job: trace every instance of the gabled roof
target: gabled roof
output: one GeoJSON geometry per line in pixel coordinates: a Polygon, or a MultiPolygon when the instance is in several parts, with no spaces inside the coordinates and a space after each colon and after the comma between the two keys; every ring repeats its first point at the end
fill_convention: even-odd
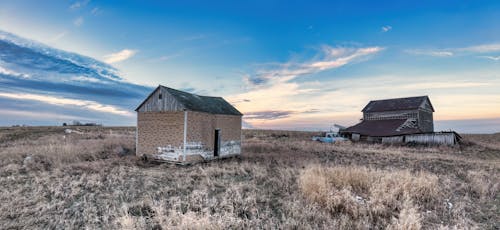
{"type": "Polygon", "coordinates": [[[141,106],[152,96],[155,91],[161,88],[165,89],[169,94],[177,100],[186,110],[203,112],[215,114],[238,115],[243,115],[243,114],[221,97],[202,96],[182,91],[159,85],[136,109],[137,112],[141,106]]]}
{"type": "Polygon", "coordinates": [[[417,97],[397,98],[393,99],[377,100],[371,101],[363,108],[362,112],[381,112],[388,111],[407,110],[418,109],[424,102],[426,99],[434,113],[434,109],[432,105],[428,96],[419,96],[417,97]]]}
{"type": "Polygon", "coordinates": [[[389,120],[365,120],[361,122],[342,131],[346,133],[357,133],[362,135],[378,137],[389,136],[394,136],[408,134],[422,133],[420,129],[416,128],[411,128],[407,127],[403,128],[399,128],[406,122],[407,119],[393,119],[389,120]]]}

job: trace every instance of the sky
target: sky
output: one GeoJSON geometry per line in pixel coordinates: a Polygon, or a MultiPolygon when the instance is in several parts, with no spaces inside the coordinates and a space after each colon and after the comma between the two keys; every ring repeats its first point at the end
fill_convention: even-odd
{"type": "MultiPolygon", "coordinates": [[[[361,110],[370,100],[400,97],[428,95],[435,109],[434,117],[436,130],[456,130],[460,132],[481,133],[500,132],[500,1],[269,1],[108,1],[86,0],[69,1],[1,0],[0,5],[0,30],[40,42],[52,47],[90,57],[108,64],[123,81],[150,89],[160,84],[202,95],[222,96],[243,113],[245,127],[300,130],[327,130],[334,124],[348,126],[357,123],[362,116],[361,110]]],[[[116,116],[109,124],[135,125],[133,109],[135,105],[126,106],[111,102],[98,106],[110,106],[112,112],[107,116],[116,116]]],[[[0,98],[28,100],[35,106],[43,107],[47,102],[44,92],[28,93],[22,96],[0,91],[0,98]]],[[[58,100],[70,100],[58,104],[51,103],[52,111],[38,111],[49,115],[56,110],[83,102],[67,95],[52,92],[49,96],[58,100]]],[[[15,123],[23,122],[26,108],[13,108],[0,116],[16,116],[15,123]]],[[[86,105],[107,100],[103,99],[87,100],[86,105]]],[[[9,70],[0,61],[0,66],[6,74],[9,70]]],[[[69,113],[64,119],[80,118],[69,113]]],[[[105,114],[111,110],[97,110],[105,114]]]]}

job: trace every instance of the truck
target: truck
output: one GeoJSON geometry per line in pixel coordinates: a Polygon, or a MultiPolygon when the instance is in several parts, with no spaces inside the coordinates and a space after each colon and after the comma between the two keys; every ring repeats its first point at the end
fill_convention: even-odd
{"type": "Polygon", "coordinates": [[[324,143],[334,143],[340,141],[346,141],[349,139],[340,136],[338,133],[331,132],[327,132],[324,136],[313,136],[311,140],[316,141],[324,143]]]}

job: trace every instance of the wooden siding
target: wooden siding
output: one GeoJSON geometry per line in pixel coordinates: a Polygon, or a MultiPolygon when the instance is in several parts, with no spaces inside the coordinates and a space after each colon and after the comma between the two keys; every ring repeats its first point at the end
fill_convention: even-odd
{"type": "Polygon", "coordinates": [[[402,110],[400,111],[396,111],[376,112],[365,112],[363,115],[363,119],[366,120],[376,120],[397,119],[417,118],[418,110],[402,110]]]}
{"type": "Polygon", "coordinates": [[[419,110],[418,115],[418,127],[422,132],[427,133],[434,132],[433,119],[433,112],[428,110],[419,110]]]}
{"type": "Polygon", "coordinates": [[[429,102],[427,99],[423,101],[421,106],[420,107],[421,110],[424,110],[432,113],[433,111],[433,109],[430,104],[430,100],[429,102]]]}
{"type": "Polygon", "coordinates": [[[354,141],[360,141],[360,134],[356,133],[353,133],[352,136],[351,140],[352,139],[354,141]]]}
{"type": "Polygon", "coordinates": [[[433,113],[429,104],[425,101],[422,105],[422,107],[417,110],[405,110],[397,111],[375,112],[366,112],[362,115],[364,120],[381,120],[400,119],[404,119],[413,118],[416,120],[418,128],[424,133],[434,132],[433,119],[433,113]]]}
{"type": "Polygon", "coordinates": [[[405,136],[395,136],[391,137],[383,137],[382,139],[382,143],[386,144],[403,143],[404,137],[405,136]]]}
{"type": "Polygon", "coordinates": [[[141,106],[137,111],[140,112],[150,112],[171,111],[182,111],[184,110],[184,106],[177,101],[169,92],[162,87],[158,87],[151,95],[141,106]],[[161,100],[160,98],[160,94],[162,95],[161,100]]]}
{"type": "Polygon", "coordinates": [[[425,144],[437,144],[454,145],[458,143],[458,138],[455,133],[451,132],[447,133],[438,133],[420,134],[406,135],[405,138],[405,142],[409,143],[411,142],[425,144]]]}

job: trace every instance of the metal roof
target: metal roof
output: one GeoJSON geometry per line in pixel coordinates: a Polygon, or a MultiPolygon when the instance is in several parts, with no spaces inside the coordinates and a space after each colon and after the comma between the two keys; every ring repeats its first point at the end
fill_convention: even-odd
{"type": "Polygon", "coordinates": [[[389,120],[365,120],[355,125],[343,130],[343,132],[348,133],[358,133],[362,135],[379,137],[386,136],[394,136],[408,134],[422,133],[420,129],[416,128],[403,128],[398,131],[398,128],[405,123],[407,119],[393,119],[389,120]]]}
{"type": "MultiPolygon", "coordinates": [[[[186,110],[204,112],[214,114],[237,115],[241,116],[243,114],[221,97],[202,96],[170,88],[165,86],[159,85],[158,88],[153,91],[154,92],[160,88],[163,88],[176,99],[179,103],[183,105],[186,110]]],[[[136,111],[144,104],[153,93],[152,93],[137,107],[136,111]]]]}
{"type": "Polygon", "coordinates": [[[434,113],[434,110],[432,105],[428,96],[419,96],[417,97],[397,98],[393,99],[377,100],[370,101],[363,109],[362,112],[381,112],[388,111],[407,110],[418,109],[426,99],[434,113]]]}

